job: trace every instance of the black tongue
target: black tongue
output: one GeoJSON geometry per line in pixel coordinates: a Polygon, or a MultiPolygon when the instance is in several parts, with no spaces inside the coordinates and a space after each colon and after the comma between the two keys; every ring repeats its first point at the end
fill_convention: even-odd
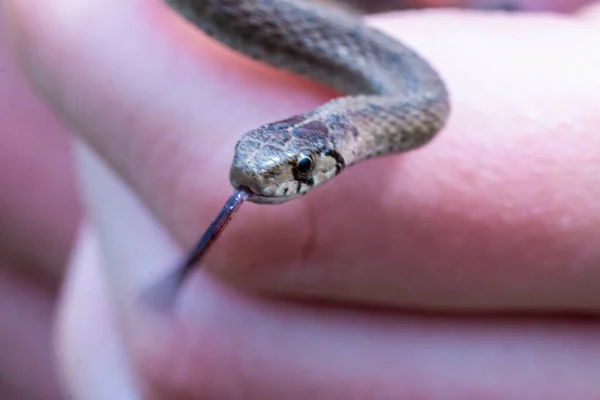
{"type": "Polygon", "coordinates": [[[167,275],[143,291],[141,298],[143,305],[150,308],[154,311],[164,314],[171,314],[173,310],[176,298],[184,281],[191,272],[196,264],[202,260],[212,245],[224,230],[234,214],[248,197],[249,193],[243,189],[237,189],[229,198],[217,216],[194,247],[187,255],[185,259],[177,267],[170,270],[167,275]]]}

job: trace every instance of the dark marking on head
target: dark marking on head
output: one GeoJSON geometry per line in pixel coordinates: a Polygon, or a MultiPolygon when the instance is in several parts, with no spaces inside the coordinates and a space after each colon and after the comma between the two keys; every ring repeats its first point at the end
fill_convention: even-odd
{"type": "Polygon", "coordinates": [[[285,145],[291,141],[293,140],[293,135],[287,130],[280,130],[278,133],[281,139],[280,138],[280,143],[281,145],[285,145]]]}
{"type": "Polygon", "coordinates": [[[285,189],[284,187],[284,192],[283,190],[284,195],[288,195],[287,194],[289,190],[290,189],[286,187],[285,189]]]}
{"type": "Polygon", "coordinates": [[[293,126],[297,125],[306,119],[306,118],[305,114],[298,114],[300,115],[296,115],[284,120],[274,122],[264,126],[274,130],[287,129],[293,126]]]}
{"type": "Polygon", "coordinates": [[[291,134],[297,139],[305,140],[309,142],[316,141],[321,141],[324,136],[327,136],[327,131],[323,132],[323,131],[313,129],[309,129],[304,126],[300,126],[291,130],[291,134]]]}
{"type": "Polygon", "coordinates": [[[301,183],[300,181],[296,181],[296,194],[300,193],[301,187],[301,183]]]}
{"type": "Polygon", "coordinates": [[[329,132],[329,130],[326,124],[321,121],[315,120],[313,120],[301,126],[301,127],[308,130],[318,132],[325,136],[328,136],[329,132]]]}
{"type": "Polygon", "coordinates": [[[326,150],[325,155],[333,158],[336,162],[336,175],[340,173],[343,169],[345,166],[345,161],[341,154],[334,149],[330,148],[326,150]]]}

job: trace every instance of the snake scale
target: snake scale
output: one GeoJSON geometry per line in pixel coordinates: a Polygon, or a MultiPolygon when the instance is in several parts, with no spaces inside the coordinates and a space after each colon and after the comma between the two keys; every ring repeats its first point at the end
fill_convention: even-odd
{"type": "Polygon", "coordinates": [[[426,143],[444,126],[450,111],[449,96],[443,80],[427,62],[407,46],[377,30],[367,26],[356,16],[333,7],[297,0],[164,0],[176,11],[208,35],[235,50],[257,60],[320,82],[346,94],[311,111],[264,125],[243,135],[237,143],[230,173],[230,181],[234,188],[247,192],[249,202],[275,204],[296,198],[329,181],[344,169],[360,161],[379,156],[408,151],[426,143]]]}

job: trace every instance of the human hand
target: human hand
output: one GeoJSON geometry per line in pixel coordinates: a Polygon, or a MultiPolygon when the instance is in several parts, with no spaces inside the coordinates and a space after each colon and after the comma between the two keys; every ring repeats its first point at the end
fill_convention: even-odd
{"type": "Polygon", "coordinates": [[[134,299],[181,255],[169,239],[173,237],[187,250],[210,221],[231,190],[226,177],[234,143],[244,130],[319,105],[333,93],[235,55],[209,40],[155,3],[60,1],[29,6],[20,1],[4,5],[16,55],[37,89],[79,135],[77,161],[90,223],[81,231],[62,302],[59,356],[67,385],[75,398],[123,398],[143,392],[146,398],[327,398],[470,397],[526,398],[535,396],[589,398],[596,394],[600,332],[596,319],[509,318],[465,315],[476,311],[551,312],[567,310],[595,314],[599,308],[599,234],[597,125],[600,119],[599,55],[591,50],[600,40],[599,26],[575,17],[497,16],[444,12],[382,17],[371,22],[412,45],[438,68],[449,85],[454,107],[449,125],[434,142],[419,151],[357,165],[312,195],[279,207],[245,205],[184,291],[176,323],[142,313],[134,299]],[[418,312],[400,313],[317,305],[242,294],[239,289],[314,299],[332,299],[384,308],[400,307],[418,312]]]}

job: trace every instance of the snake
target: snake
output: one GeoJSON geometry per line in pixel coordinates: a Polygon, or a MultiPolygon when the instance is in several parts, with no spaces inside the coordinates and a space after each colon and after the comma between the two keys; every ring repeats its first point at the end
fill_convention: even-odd
{"type": "Polygon", "coordinates": [[[234,191],[217,216],[185,259],[164,278],[144,293],[147,304],[163,309],[172,307],[176,292],[197,263],[202,259],[244,201],[260,204],[280,204],[302,196],[330,181],[348,167],[371,158],[405,152],[425,145],[444,127],[450,113],[449,94],[443,80],[428,62],[406,45],[378,30],[366,25],[358,15],[321,2],[293,0],[163,0],[174,10],[209,36],[236,51],[265,64],[320,82],[342,93],[342,97],[336,98],[310,111],[265,124],[242,135],[236,144],[229,175],[234,191]]]}
{"type": "Polygon", "coordinates": [[[450,113],[449,93],[441,76],[423,57],[403,43],[368,25],[358,16],[330,5],[298,0],[163,0],[175,11],[210,37],[235,51],[255,60],[331,87],[343,95],[309,111],[265,124],[242,135],[235,146],[229,177],[233,188],[246,192],[248,201],[261,204],[279,204],[302,196],[330,181],[348,167],[371,158],[405,152],[425,145],[444,127],[450,113]]]}

